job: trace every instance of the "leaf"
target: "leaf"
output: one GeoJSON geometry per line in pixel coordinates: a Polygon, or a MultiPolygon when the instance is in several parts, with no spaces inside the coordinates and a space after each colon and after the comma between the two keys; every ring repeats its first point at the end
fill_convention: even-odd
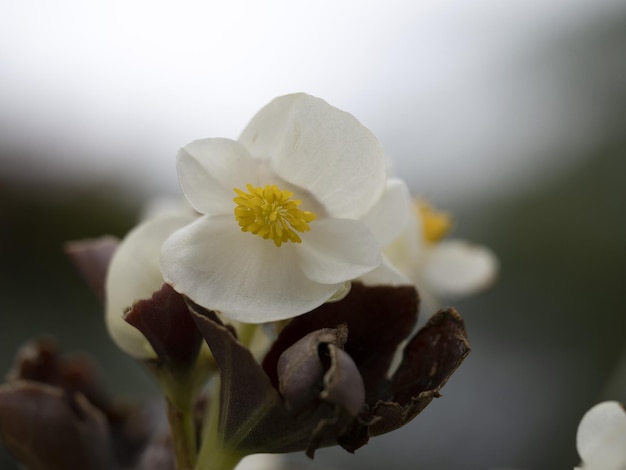
{"type": "Polygon", "coordinates": [[[277,385],[276,363],[283,351],[308,333],[324,328],[335,328],[342,324],[346,325],[350,333],[344,348],[356,365],[363,379],[368,403],[391,397],[386,376],[399,344],[410,334],[417,320],[418,296],[414,288],[409,286],[394,287],[384,286],[369,287],[355,282],[347,296],[340,301],[324,304],[308,313],[295,318],[284,328],[263,361],[263,367],[273,383],[277,385]]]}
{"type": "Polygon", "coordinates": [[[370,414],[381,418],[370,427],[371,436],[391,431],[407,423],[423,410],[434,398],[440,396],[439,391],[469,353],[470,348],[462,318],[452,307],[437,312],[411,340],[404,349],[402,362],[392,378],[391,388],[394,399],[386,403],[376,403],[370,414]]]}
{"type": "Polygon", "coordinates": [[[111,470],[119,467],[113,461],[114,454],[108,427],[105,416],[80,393],[71,394],[47,385],[30,382],[21,382],[0,387],[0,435],[8,451],[19,461],[31,470],[57,470],[76,469],[111,470]]]}
{"type": "Polygon", "coordinates": [[[29,464],[28,468],[100,468],[97,464],[67,463],[74,462],[102,461],[105,468],[128,468],[134,463],[155,430],[155,424],[164,420],[162,408],[147,405],[133,406],[108,396],[95,363],[89,357],[79,354],[61,355],[55,339],[47,337],[26,344],[19,351],[8,377],[10,384],[0,387],[0,434],[5,441],[7,449],[20,461],[29,464]],[[61,453],[65,451],[76,455],[56,455],[57,451],[61,453]]]}
{"type": "Polygon", "coordinates": [[[360,390],[355,386],[357,370],[350,358],[339,347],[345,339],[345,330],[325,329],[313,332],[285,351],[280,360],[281,368],[277,375],[286,397],[281,396],[264,371],[247,348],[238,341],[233,331],[222,323],[214,313],[193,305],[194,318],[220,369],[220,414],[219,431],[224,448],[244,455],[263,452],[278,453],[306,450],[310,457],[318,447],[336,444],[339,437],[351,426],[355,411],[359,410],[363,402],[364,393],[361,382],[360,390]],[[349,395],[355,392],[356,400],[349,395]],[[305,363],[309,368],[299,368],[305,363]]]}
{"type": "Polygon", "coordinates": [[[125,316],[125,320],[139,330],[146,338],[156,353],[159,360],[166,364],[170,365],[173,370],[181,369],[188,370],[194,365],[200,349],[202,338],[190,313],[184,297],[167,284],[163,284],[160,290],[154,293],[150,299],[141,300],[135,303],[131,309],[125,316]]]}
{"type": "Polygon", "coordinates": [[[104,236],[99,238],[68,242],[65,246],[65,251],[74,265],[101,302],[105,303],[105,286],[107,273],[109,264],[112,257],[119,244],[119,240],[111,236],[104,236]]]}

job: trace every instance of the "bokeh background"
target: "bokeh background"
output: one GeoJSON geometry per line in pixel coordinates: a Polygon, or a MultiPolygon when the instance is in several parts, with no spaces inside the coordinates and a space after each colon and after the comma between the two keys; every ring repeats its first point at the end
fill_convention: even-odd
{"type": "MultiPolygon", "coordinates": [[[[619,0],[448,0],[202,2],[118,1],[100,2],[3,0],[0,18],[0,373],[8,370],[17,347],[42,333],[56,336],[66,350],[86,350],[99,360],[111,391],[130,397],[153,397],[157,391],[142,368],[116,350],[104,329],[101,308],[63,256],[64,241],[108,234],[124,236],[150,199],[178,194],[173,157],[180,146],[196,138],[215,136],[236,138],[254,112],[276,96],[299,90],[314,94],[355,115],[380,138],[397,172],[409,181],[412,190],[455,215],[454,236],[491,246],[502,262],[499,279],[491,290],[469,299],[445,299],[464,315],[474,351],[443,390],[444,394],[403,430],[374,439],[354,456],[337,449],[320,450],[312,463],[297,455],[287,457],[306,468],[367,469],[537,469],[572,468],[577,462],[574,433],[585,410],[605,398],[626,401],[626,309],[624,299],[626,272],[626,3],[619,0]]],[[[18,468],[0,447],[0,469],[18,468]]]]}

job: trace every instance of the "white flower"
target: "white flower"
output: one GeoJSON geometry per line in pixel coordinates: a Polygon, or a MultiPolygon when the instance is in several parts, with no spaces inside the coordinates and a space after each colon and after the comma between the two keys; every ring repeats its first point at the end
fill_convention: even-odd
{"type": "Polygon", "coordinates": [[[277,98],[257,113],[237,141],[225,139],[203,139],[188,144],[178,154],[177,167],[182,190],[193,208],[204,215],[168,238],[162,247],[161,264],[165,278],[175,289],[203,306],[220,312],[231,319],[251,323],[258,323],[285,319],[310,311],[330,298],[348,282],[376,268],[382,260],[379,239],[397,236],[401,227],[360,221],[373,212],[382,213],[395,210],[392,206],[380,209],[386,185],[386,165],[384,153],[376,138],[352,116],[333,107],[321,100],[304,94],[295,94],[277,98]]]}
{"type": "Polygon", "coordinates": [[[614,401],[606,401],[598,404],[591,408],[583,417],[579,425],[577,433],[577,449],[582,462],[579,469],[592,470],[626,470],[626,411],[621,403],[614,401]]]}
{"type": "Polygon", "coordinates": [[[235,470],[277,470],[283,468],[284,460],[283,456],[278,454],[253,454],[248,456],[247,456],[237,465],[235,470]]]}
{"type": "Polygon", "coordinates": [[[124,320],[124,314],[137,301],[150,298],[152,294],[160,289],[165,281],[162,276],[159,261],[160,251],[163,241],[175,231],[194,220],[196,216],[188,212],[181,211],[178,215],[164,214],[148,219],[128,233],[115,252],[109,266],[106,283],[106,307],[105,320],[110,335],[118,346],[124,351],[134,357],[142,359],[155,358],[156,354],[142,333],[124,320]]]}
{"type": "Polygon", "coordinates": [[[384,254],[388,265],[386,271],[379,269],[364,276],[363,280],[368,284],[402,284],[404,278],[416,285],[426,311],[429,312],[440,307],[441,298],[464,296],[480,291],[490,285],[495,278],[498,266],[497,258],[488,248],[471,244],[462,240],[442,240],[451,227],[450,217],[434,210],[424,202],[416,202],[406,206],[409,215],[405,230],[400,236],[384,247],[384,254]]]}

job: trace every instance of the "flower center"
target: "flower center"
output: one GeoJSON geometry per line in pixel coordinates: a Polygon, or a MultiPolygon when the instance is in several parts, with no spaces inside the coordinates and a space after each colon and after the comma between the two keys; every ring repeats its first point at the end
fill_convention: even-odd
{"type": "Polygon", "coordinates": [[[301,200],[291,200],[293,192],[279,189],[276,185],[267,185],[263,188],[247,184],[248,193],[235,187],[234,190],[238,195],[233,200],[237,205],[234,210],[235,217],[242,231],[258,235],[265,239],[271,239],[277,247],[288,241],[301,244],[301,239],[296,232],[305,232],[310,230],[308,223],[316,219],[316,215],[311,212],[302,211],[297,207],[301,204],[301,200]]]}
{"type": "Polygon", "coordinates": [[[446,213],[435,210],[435,209],[425,201],[421,200],[416,202],[415,208],[422,222],[423,238],[430,243],[434,243],[442,239],[449,231],[452,225],[452,218],[446,213]]]}

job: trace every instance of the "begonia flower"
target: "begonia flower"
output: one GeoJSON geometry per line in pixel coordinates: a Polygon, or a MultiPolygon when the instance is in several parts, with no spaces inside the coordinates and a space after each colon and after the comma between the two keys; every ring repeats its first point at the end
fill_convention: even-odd
{"type": "MultiPolygon", "coordinates": [[[[371,437],[390,432],[410,422],[433,400],[470,351],[463,320],[453,308],[440,309],[416,332],[419,296],[411,275],[403,272],[394,250],[414,225],[407,225],[411,206],[408,189],[400,179],[387,179],[385,156],[377,139],[353,117],[308,94],[295,94],[277,98],[256,114],[238,139],[197,139],[181,149],[176,160],[179,180],[188,205],[155,204],[146,218],[120,242],[112,237],[69,243],[68,253],[92,289],[106,305],[106,325],[119,348],[141,361],[153,374],[165,397],[164,406],[124,405],[104,394],[92,363],[61,357],[53,344],[45,341],[27,347],[19,357],[6,385],[0,387],[0,437],[17,460],[39,470],[62,468],[194,469],[207,468],[229,470],[259,465],[266,456],[248,457],[258,453],[282,453],[304,450],[311,459],[318,448],[339,445],[351,453],[366,444],[371,437]]],[[[430,218],[422,223],[426,240],[439,239],[447,229],[445,219],[430,218]]],[[[280,461],[270,457],[273,469],[280,461]]]]}
{"type": "MultiPolygon", "coordinates": [[[[302,314],[322,304],[340,290],[345,291],[345,283],[378,267],[382,260],[380,243],[368,224],[359,220],[385,200],[386,166],[384,153],[377,139],[352,116],[329,105],[320,99],[302,93],[278,97],[258,112],[237,141],[217,138],[194,141],[182,148],[177,157],[177,168],[182,189],[190,205],[204,216],[174,233],[163,243],[161,261],[164,278],[178,291],[204,307],[220,312],[232,320],[254,323],[282,320],[302,314]]],[[[379,225],[379,232],[396,236],[403,227],[379,225]]],[[[398,209],[390,206],[376,211],[384,214],[398,209]]]]}
{"type": "Polygon", "coordinates": [[[109,236],[66,243],[66,252],[78,270],[88,283],[96,295],[105,305],[105,321],[109,334],[119,348],[128,354],[138,359],[155,359],[157,354],[144,334],[126,320],[126,315],[139,301],[146,301],[160,292],[165,281],[161,273],[159,258],[161,246],[164,240],[176,230],[193,221],[198,215],[187,204],[171,199],[160,198],[149,202],[143,214],[142,221],[120,241],[116,238],[109,236]]]}
{"type": "Polygon", "coordinates": [[[449,215],[435,210],[424,201],[417,201],[407,207],[409,213],[405,229],[400,236],[385,245],[383,252],[388,263],[394,269],[376,270],[363,276],[362,280],[368,284],[400,284],[403,275],[418,287],[426,313],[434,311],[440,307],[443,298],[459,297],[469,295],[483,290],[494,281],[498,268],[497,258],[489,248],[458,239],[444,239],[453,224],[449,215]]]}
{"type": "Polygon", "coordinates": [[[578,428],[576,442],[578,453],[582,461],[577,469],[592,470],[626,470],[626,411],[621,403],[614,401],[607,401],[598,404],[591,408],[583,417],[578,428]]]}
{"type": "Polygon", "coordinates": [[[176,230],[195,219],[194,215],[184,213],[180,215],[167,215],[154,217],[135,227],[123,240],[113,255],[110,264],[106,281],[106,312],[105,316],[107,328],[118,347],[135,358],[144,359],[151,359],[156,357],[154,350],[141,332],[125,320],[124,316],[136,302],[151,298],[154,293],[160,291],[164,282],[159,261],[159,254],[163,241],[176,230]]]}

